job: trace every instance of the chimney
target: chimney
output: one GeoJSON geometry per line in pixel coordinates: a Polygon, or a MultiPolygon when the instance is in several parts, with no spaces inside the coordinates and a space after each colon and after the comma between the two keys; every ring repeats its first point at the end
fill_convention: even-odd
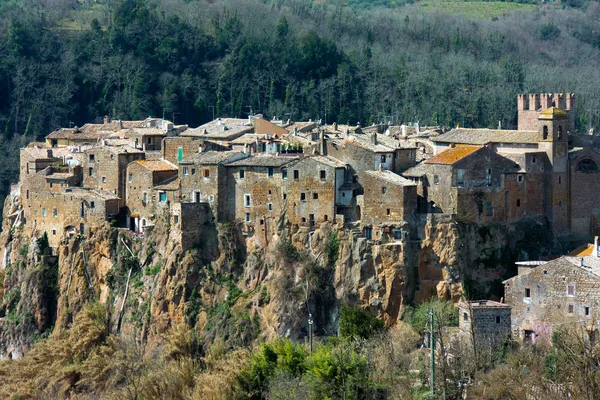
{"type": "Polygon", "coordinates": [[[402,133],[402,137],[405,138],[407,137],[407,131],[405,123],[404,125],[403,123],[401,127],[402,133]]]}
{"type": "Polygon", "coordinates": [[[529,110],[533,111],[537,111],[540,107],[539,99],[537,94],[529,94],[529,110]]]}
{"type": "Polygon", "coordinates": [[[541,110],[543,111],[549,108],[550,108],[550,95],[544,93],[540,95],[540,102],[541,110]]]}
{"type": "Polygon", "coordinates": [[[375,132],[371,134],[371,142],[373,145],[377,145],[377,135],[375,132]]]}
{"type": "Polygon", "coordinates": [[[325,155],[326,153],[326,147],[324,131],[322,129],[320,132],[320,153],[321,155],[325,155]]]}
{"type": "Polygon", "coordinates": [[[593,253],[596,258],[600,258],[600,250],[598,246],[599,238],[598,236],[595,236],[594,243],[594,251],[593,253]]]}
{"type": "Polygon", "coordinates": [[[498,122],[498,130],[501,130],[502,129],[502,125],[500,119],[498,122]]]}
{"type": "Polygon", "coordinates": [[[526,97],[525,99],[525,94],[518,94],[518,111],[522,111],[525,110],[525,103],[526,97]]]}
{"type": "Polygon", "coordinates": [[[334,122],[333,125],[333,130],[336,131],[338,130],[338,126],[336,122],[334,122]]]}
{"type": "Polygon", "coordinates": [[[565,110],[569,111],[574,109],[575,103],[575,95],[572,93],[566,93],[565,96],[565,110]]]}
{"type": "Polygon", "coordinates": [[[53,151],[50,149],[48,149],[47,152],[47,156],[49,159],[53,158],[53,151]]]}
{"type": "Polygon", "coordinates": [[[108,115],[105,115],[104,118],[104,124],[106,124],[110,123],[110,119],[108,115]]]}

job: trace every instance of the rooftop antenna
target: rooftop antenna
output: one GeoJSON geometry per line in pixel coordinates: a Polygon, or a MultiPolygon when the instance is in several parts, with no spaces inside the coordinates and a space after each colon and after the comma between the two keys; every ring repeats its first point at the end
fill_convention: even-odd
{"type": "Polygon", "coordinates": [[[69,121],[69,128],[71,128],[75,123],[71,121],[69,121]]]}

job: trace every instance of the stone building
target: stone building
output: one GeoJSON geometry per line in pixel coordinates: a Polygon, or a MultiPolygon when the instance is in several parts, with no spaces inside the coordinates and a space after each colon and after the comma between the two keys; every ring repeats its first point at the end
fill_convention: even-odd
{"type": "Polygon", "coordinates": [[[205,150],[205,146],[204,141],[196,137],[175,136],[173,137],[167,137],[162,140],[161,147],[161,157],[165,160],[170,162],[176,164],[195,154],[205,150]]]}
{"type": "Polygon", "coordinates": [[[157,216],[168,207],[168,199],[166,191],[154,191],[157,186],[168,184],[178,176],[178,167],[164,160],[141,160],[130,163],[127,168],[126,203],[128,209],[127,216],[127,227],[135,232],[142,233],[145,227],[153,224],[157,216]]]}
{"type": "Polygon", "coordinates": [[[31,192],[26,212],[25,211],[27,225],[40,234],[44,232],[48,234],[50,246],[56,247],[65,235],[87,234],[89,226],[114,217],[119,213],[118,197],[110,193],[73,187],[60,192],[31,192]]]}
{"type": "Polygon", "coordinates": [[[479,300],[477,301],[461,301],[459,304],[459,328],[464,339],[472,345],[479,351],[493,352],[499,346],[511,338],[511,307],[510,305],[489,300],[479,300]]]}
{"type": "Polygon", "coordinates": [[[210,205],[215,215],[219,221],[224,220],[228,209],[230,200],[225,193],[228,193],[228,176],[224,165],[247,157],[244,153],[233,151],[218,152],[216,151],[208,151],[195,154],[186,158],[179,163],[179,173],[181,201],[186,202],[200,203],[204,202],[210,205]]]}
{"type": "Polygon", "coordinates": [[[366,171],[363,177],[364,193],[359,199],[359,209],[361,225],[366,238],[370,240],[401,240],[401,229],[406,223],[407,218],[417,211],[417,186],[414,182],[389,171],[366,171]]]}
{"type": "Polygon", "coordinates": [[[144,151],[128,146],[116,146],[98,145],[86,149],[83,153],[83,186],[89,188],[109,192],[119,197],[119,208],[125,207],[126,170],[128,165],[135,161],[142,160],[146,157],[144,151]]]}
{"type": "Polygon", "coordinates": [[[527,268],[519,268],[519,275],[504,281],[504,287],[506,303],[512,307],[512,330],[514,336],[528,342],[535,342],[541,340],[550,340],[553,329],[567,324],[574,325],[581,325],[587,328],[597,330],[597,322],[600,318],[600,255],[597,237],[594,245],[577,256],[566,256],[544,263],[533,264],[527,268]]]}
{"type": "MultiPolygon", "coordinates": [[[[593,200],[590,190],[600,184],[600,175],[597,167],[600,157],[591,147],[569,148],[574,96],[557,94],[553,96],[543,95],[541,103],[537,103],[537,97],[532,95],[533,105],[526,111],[524,107],[525,96],[519,96],[519,130],[501,130],[457,128],[439,136],[430,138],[434,146],[434,157],[407,171],[403,175],[421,184],[418,190],[420,197],[419,212],[439,212],[456,215],[469,221],[482,222],[510,222],[531,216],[542,216],[547,219],[554,234],[558,236],[570,235],[583,238],[600,231],[599,219],[600,209],[593,200]],[[474,181],[467,177],[468,167],[442,168],[445,161],[470,150],[474,155],[464,155],[465,160],[475,160],[480,154],[476,147],[485,147],[489,155],[489,161],[474,169],[473,173],[480,175],[474,181]],[[466,187],[467,180],[480,187],[466,187]],[[557,107],[569,105],[566,111],[557,107]]],[[[461,162],[453,161],[451,166],[461,162]]]]}

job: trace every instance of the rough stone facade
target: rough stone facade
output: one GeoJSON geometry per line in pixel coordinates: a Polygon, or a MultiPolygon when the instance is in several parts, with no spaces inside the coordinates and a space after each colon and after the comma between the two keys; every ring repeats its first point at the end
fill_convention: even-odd
{"type": "Polygon", "coordinates": [[[600,314],[600,258],[595,245],[593,255],[578,257],[566,256],[520,272],[517,276],[504,281],[506,303],[512,306],[512,328],[514,336],[528,342],[533,342],[541,340],[550,340],[553,329],[568,324],[578,324],[595,329],[592,324],[599,320],[600,314]]]}
{"type": "Polygon", "coordinates": [[[481,300],[479,301],[462,301],[459,305],[459,328],[465,339],[471,342],[480,351],[494,350],[499,345],[511,338],[511,307],[510,305],[489,300],[481,300]]]}

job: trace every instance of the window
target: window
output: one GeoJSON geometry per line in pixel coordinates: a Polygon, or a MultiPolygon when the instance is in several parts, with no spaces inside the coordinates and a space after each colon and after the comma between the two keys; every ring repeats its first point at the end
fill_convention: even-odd
{"type": "Polygon", "coordinates": [[[147,203],[147,193],[143,193],[143,199],[142,201],[145,206],[147,203]]]}
{"type": "Polygon", "coordinates": [[[560,200],[559,199],[558,204],[559,207],[562,206],[562,201],[560,200]]]}
{"type": "Polygon", "coordinates": [[[567,285],[567,296],[571,297],[575,297],[575,285],[567,285]]]}
{"type": "Polygon", "coordinates": [[[390,216],[391,212],[392,211],[388,208],[386,211],[386,215],[389,216],[390,216]]]}
{"type": "Polygon", "coordinates": [[[569,304],[568,307],[568,313],[571,314],[574,312],[574,308],[573,304],[569,304]]]}
{"type": "Polygon", "coordinates": [[[285,192],[283,195],[283,200],[286,200],[287,199],[287,195],[285,192]]]}
{"type": "Polygon", "coordinates": [[[457,169],[457,185],[463,185],[464,183],[464,178],[465,170],[463,169],[457,169]]]}
{"type": "Polygon", "coordinates": [[[53,187],[53,183],[51,181],[49,184],[50,189],[51,188],[53,187]]]}
{"type": "Polygon", "coordinates": [[[328,215],[324,215],[324,221],[327,222],[328,220],[328,215]]]}
{"type": "Polygon", "coordinates": [[[274,168],[272,167],[268,167],[268,177],[271,178],[273,177],[274,173],[274,168]]]}
{"type": "Polygon", "coordinates": [[[493,216],[493,206],[492,202],[486,202],[486,216],[493,216]]]}
{"type": "Polygon", "coordinates": [[[244,201],[245,207],[250,207],[251,205],[251,195],[249,194],[245,194],[244,197],[244,201]]]}
{"type": "Polygon", "coordinates": [[[146,219],[143,219],[142,222],[142,226],[144,226],[144,228],[147,224],[147,223],[146,219]]]}
{"type": "Polygon", "coordinates": [[[94,169],[93,167],[89,167],[89,176],[92,177],[94,176],[94,169]]]}
{"type": "Polygon", "coordinates": [[[563,177],[559,176],[558,179],[558,184],[561,184],[562,183],[562,179],[561,178],[563,177]]]}
{"type": "Polygon", "coordinates": [[[93,154],[89,154],[89,161],[91,162],[95,161],[95,155],[93,154]]]}
{"type": "Polygon", "coordinates": [[[496,324],[500,324],[500,316],[496,316],[496,324]]]}
{"type": "Polygon", "coordinates": [[[92,201],[90,203],[90,208],[93,208],[91,209],[95,208],[95,203],[96,202],[92,201]]]}
{"type": "Polygon", "coordinates": [[[486,183],[488,186],[492,184],[492,171],[489,167],[486,172],[486,183]]]}
{"type": "Polygon", "coordinates": [[[590,314],[590,307],[586,306],[584,308],[584,312],[585,316],[589,316],[590,314]]]}
{"type": "Polygon", "coordinates": [[[244,169],[240,169],[239,174],[239,179],[244,179],[245,177],[245,171],[244,169]]]}
{"type": "Polygon", "coordinates": [[[29,199],[30,195],[30,194],[29,190],[26,190],[26,198],[29,199]]]}
{"type": "Polygon", "coordinates": [[[415,153],[414,151],[410,151],[409,154],[409,159],[411,159],[411,160],[415,158],[415,153]]]}
{"type": "Polygon", "coordinates": [[[306,195],[305,193],[301,193],[300,196],[300,200],[302,201],[306,201],[306,195]]]}
{"type": "Polygon", "coordinates": [[[167,199],[167,193],[165,192],[160,192],[159,195],[159,202],[164,203],[166,203],[167,199]]]}
{"type": "Polygon", "coordinates": [[[437,185],[439,184],[439,177],[438,175],[434,175],[434,184],[437,185]]]}
{"type": "Polygon", "coordinates": [[[205,178],[209,178],[210,176],[210,170],[208,169],[203,169],[203,177],[205,178]]]}
{"type": "Polygon", "coordinates": [[[545,126],[543,128],[543,140],[547,140],[548,136],[548,128],[549,127],[545,126]]]}
{"type": "Polygon", "coordinates": [[[184,176],[188,176],[189,174],[188,167],[184,167],[183,170],[183,174],[184,176]]]}
{"type": "Polygon", "coordinates": [[[387,187],[382,187],[381,190],[382,194],[388,193],[387,192],[387,187]]]}
{"type": "Polygon", "coordinates": [[[55,236],[56,236],[57,231],[55,230],[57,229],[53,229],[52,231],[52,235],[55,236]]]}
{"type": "Polygon", "coordinates": [[[102,183],[106,184],[105,183],[107,182],[106,177],[102,177],[102,183]]]}
{"type": "Polygon", "coordinates": [[[518,174],[520,175],[517,176],[517,181],[519,182],[523,182],[523,175],[518,174]]]}
{"type": "Polygon", "coordinates": [[[179,223],[179,217],[180,216],[176,215],[174,217],[174,223],[177,224],[179,223]]]}
{"type": "Polygon", "coordinates": [[[469,319],[468,314],[469,313],[465,312],[463,314],[463,321],[468,321],[469,319]]]}
{"type": "Polygon", "coordinates": [[[536,157],[533,157],[532,159],[532,163],[536,163],[536,157]]]}
{"type": "Polygon", "coordinates": [[[250,223],[251,221],[250,213],[245,213],[245,221],[246,223],[250,223]]]}
{"type": "Polygon", "coordinates": [[[286,168],[281,169],[282,179],[287,179],[288,177],[288,172],[286,168]]]}
{"type": "Polygon", "coordinates": [[[133,174],[131,173],[129,173],[128,178],[129,182],[132,182],[133,176],[133,174]]]}
{"type": "Polygon", "coordinates": [[[559,125],[558,127],[557,134],[557,138],[558,140],[562,140],[563,136],[563,130],[562,126],[559,125]]]}
{"type": "Polygon", "coordinates": [[[152,144],[152,139],[153,138],[149,137],[147,139],[147,144],[152,144]]]}
{"type": "Polygon", "coordinates": [[[381,163],[386,163],[386,157],[387,159],[386,155],[381,155],[381,163]]]}
{"type": "Polygon", "coordinates": [[[525,288],[525,298],[531,298],[531,288],[527,288],[529,287],[525,288]]]}
{"type": "Polygon", "coordinates": [[[268,190],[268,195],[271,195],[272,193],[272,191],[270,190],[268,190]]]}
{"type": "Polygon", "coordinates": [[[318,193],[313,193],[313,198],[314,200],[318,200],[319,196],[318,197],[318,193]]]}
{"type": "Polygon", "coordinates": [[[326,171],[324,170],[320,170],[320,180],[322,181],[326,180],[326,171]]]}
{"type": "Polygon", "coordinates": [[[299,180],[299,170],[294,170],[293,173],[294,180],[299,180]]]}
{"type": "Polygon", "coordinates": [[[519,207],[520,207],[520,203],[521,205],[520,200],[521,199],[517,199],[516,202],[516,206],[519,207]]]}
{"type": "Polygon", "coordinates": [[[42,217],[45,217],[46,215],[46,208],[42,208],[42,217]]]}
{"type": "Polygon", "coordinates": [[[214,202],[214,195],[209,195],[209,202],[214,202]]]}
{"type": "Polygon", "coordinates": [[[578,172],[585,173],[596,173],[598,172],[598,168],[596,163],[591,159],[587,158],[583,159],[578,163],[576,171],[578,172]]]}
{"type": "Polygon", "coordinates": [[[191,174],[192,176],[196,175],[196,169],[194,168],[191,169],[191,174]]]}
{"type": "Polygon", "coordinates": [[[268,210],[271,211],[273,210],[273,205],[272,203],[268,203],[268,210]]]}
{"type": "Polygon", "coordinates": [[[56,208],[54,208],[53,211],[53,216],[56,217],[57,217],[58,213],[56,208]]]}

